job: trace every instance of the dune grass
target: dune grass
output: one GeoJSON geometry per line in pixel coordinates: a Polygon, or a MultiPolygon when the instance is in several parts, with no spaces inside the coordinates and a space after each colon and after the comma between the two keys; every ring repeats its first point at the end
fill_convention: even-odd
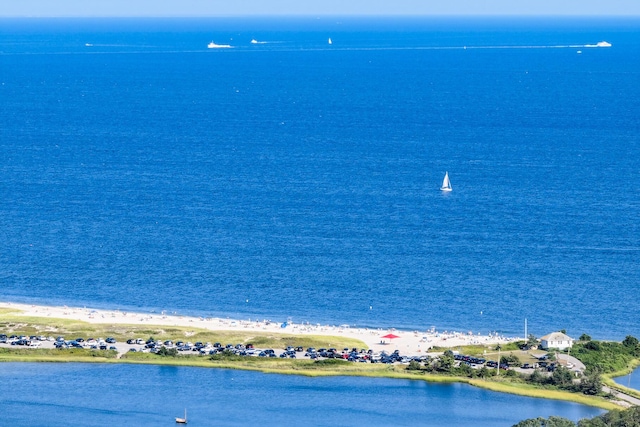
{"type": "Polygon", "coordinates": [[[100,338],[112,337],[121,342],[131,338],[171,340],[176,341],[206,342],[226,344],[244,344],[253,343],[256,347],[282,349],[288,346],[339,348],[367,348],[366,344],[359,340],[345,337],[318,335],[295,335],[283,333],[255,332],[247,330],[217,331],[193,327],[138,325],[128,324],[91,323],[75,320],[40,317],[28,317],[15,315],[16,310],[0,309],[0,332],[5,334],[28,335],[63,336],[67,339],[84,338],[100,338]]]}

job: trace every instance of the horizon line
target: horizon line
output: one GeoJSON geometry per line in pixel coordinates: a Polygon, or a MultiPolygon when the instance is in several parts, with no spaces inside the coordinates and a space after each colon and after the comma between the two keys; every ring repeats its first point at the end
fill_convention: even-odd
{"type": "Polygon", "coordinates": [[[177,19],[240,18],[308,18],[312,19],[333,18],[462,18],[469,19],[504,18],[526,18],[535,19],[542,18],[583,19],[588,18],[600,20],[613,18],[636,19],[640,18],[640,13],[636,14],[530,14],[505,13],[467,14],[411,14],[407,13],[377,14],[271,14],[232,14],[216,15],[205,14],[199,15],[190,14],[144,15],[131,14],[115,15],[19,15],[0,15],[0,19],[11,19],[20,18],[24,19],[59,18],[75,18],[79,19],[88,18],[95,19],[104,18],[108,19],[119,18],[177,19]]]}

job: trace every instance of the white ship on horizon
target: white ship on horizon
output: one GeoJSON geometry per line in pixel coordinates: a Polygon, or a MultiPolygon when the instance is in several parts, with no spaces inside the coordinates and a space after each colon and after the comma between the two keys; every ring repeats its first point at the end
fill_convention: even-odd
{"type": "Polygon", "coordinates": [[[207,48],[211,49],[218,48],[230,48],[233,46],[226,44],[217,44],[212,41],[207,45],[207,48]]]}

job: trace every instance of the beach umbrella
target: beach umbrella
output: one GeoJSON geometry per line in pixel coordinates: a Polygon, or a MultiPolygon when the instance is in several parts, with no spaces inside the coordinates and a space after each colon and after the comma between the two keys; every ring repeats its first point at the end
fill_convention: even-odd
{"type": "Polygon", "coordinates": [[[390,339],[401,338],[398,336],[391,333],[381,337],[382,338],[386,339],[390,339]]]}

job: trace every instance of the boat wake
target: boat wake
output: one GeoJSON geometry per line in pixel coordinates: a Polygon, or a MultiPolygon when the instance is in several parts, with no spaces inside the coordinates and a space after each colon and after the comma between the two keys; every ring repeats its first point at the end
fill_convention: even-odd
{"type": "Polygon", "coordinates": [[[378,50],[462,50],[473,49],[477,50],[482,49],[571,49],[594,48],[605,48],[612,47],[612,44],[606,41],[601,41],[595,44],[577,44],[555,45],[494,45],[448,46],[432,46],[380,47],[362,47],[344,48],[341,50],[369,50],[373,51],[378,50]]]}

